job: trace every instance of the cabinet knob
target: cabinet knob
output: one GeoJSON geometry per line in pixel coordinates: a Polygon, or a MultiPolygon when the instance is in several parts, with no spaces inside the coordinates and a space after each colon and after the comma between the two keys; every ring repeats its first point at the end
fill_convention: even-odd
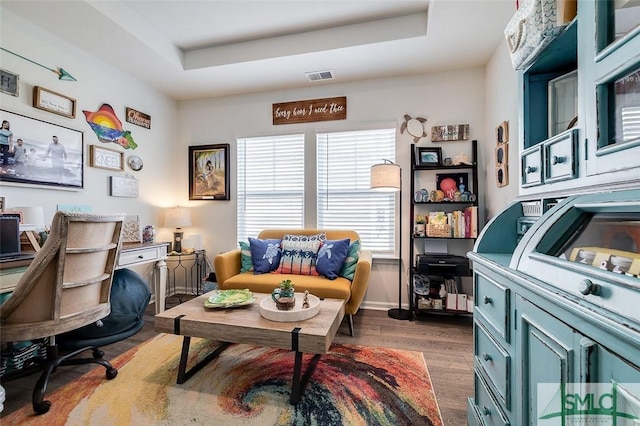
{"type": "Polygon", "coordinates": [[[484,406],[483,406],[481,410],[483,415],[487,416],[491,415],[491,411],[488,407],[484,406]]]}
{"type": "Polygon", "coordinates": [[[143,259],[145,257],[142,255],[138,255],[139,260],[140,259],[143,259]]]}
{"type": "Polygon", "coordinates": [[[485,361],[488,361],[492,360],[492,356],[491,355],[487,353],[483,353],[483,355],[482,356],[485,361]]]}
{"type": "Polygon", "coordinates": [[[556,155],[552,156],[552,165],[560,164],[565,162],[565,157],[563,156],[554,156],[556,155]]]}
{"type": "Polygon", "coordinates": [[[527,166],[525,170],[526,174],[528,174],[535,173],[537,171],[537,167],[531,166],[527,166]]]}
{"type": "Polygon", "coordinates": [[[484,296],[483,300],[484,304],[492,304],[493,302],[492,298],[487,296],[484,296]]]}
{"type": "Polygon", "coordinates": [[[586,295],[598,295],[600,292],[600,285],[594,283],[590,280],[589,279],[585,279],[580,282],[579,286],[579,290],[581,294],[586,295]]]}

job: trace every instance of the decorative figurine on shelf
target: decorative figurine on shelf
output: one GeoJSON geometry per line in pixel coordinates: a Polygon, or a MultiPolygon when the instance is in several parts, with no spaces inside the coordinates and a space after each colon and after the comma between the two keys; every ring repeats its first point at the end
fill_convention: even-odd
{"type": "Polygon", "coordinates": [[[302,308],[304,309],[309,308],[310,304],[309,306],[308,296],[309,294],[308,290],[305,290],[304,295],[303,303],[302,308]]]}
{"type": "Polygon", "coordinates": [[[460,177],[459,180],[458,190],[462,193],[465,192],[466,185],[464,183],[463,177],[460,177]]]}

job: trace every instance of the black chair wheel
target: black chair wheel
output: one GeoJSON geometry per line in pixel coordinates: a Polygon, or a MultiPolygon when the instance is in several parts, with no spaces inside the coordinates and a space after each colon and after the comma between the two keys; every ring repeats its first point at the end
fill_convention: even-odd
{"type": "Polygon", "coordinates": [[[106,377],[108,380],[112,380],[113,379],[117,376],[118,372],[118,370],[112,367],[113,368],[108,368],[106,371],[106,377]]]}
{"type": "Polygon", "coordinates": [[[38,403],[34,403],[33,406],[34,411],[37,415],[41,415],[47,413],[52,405],[50,401],[46,400],[43,401],[38,403]]]}
{"type": "Polygon", "coordinates": [[[102,359],[104,355],[104,352],[98,348],[94,348],[92,352],[93,358],[98,359],[102,359]]]}

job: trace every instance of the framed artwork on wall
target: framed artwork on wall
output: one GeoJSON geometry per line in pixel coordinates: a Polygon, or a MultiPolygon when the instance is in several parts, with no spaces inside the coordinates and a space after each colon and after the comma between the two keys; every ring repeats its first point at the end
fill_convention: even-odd
{"type": "Polygon", "coordinates": [[[73,129],[0,109],[0,119],[3,124],[0,133],[1,150],[0,166],[1,170],[0,179],[1,183],[43,185],[52,189],[82,189],[84,180],[84,153],[83,132],[73,129]]]}
{"type": "Polygon", "coordinates": [[[18,97],[19,95],[19,75],[0,68],[0,92],[10,95],[18,97]]]}
{"type": "Polygon", "coordinates": [[[124,171],[124,153],[119,151],[106,148],[96,145],[90,145],[90,166],[92,167],[110,170],[119,171],[124,171]]]}
{"type": "Polygon", "coordinates": [[[33,107],[43,110],[69,118],[75,118],[76,114],[76,100],[72,98],[42,87],[35,86],[33,90],[33,107]]]}
{"type": "Polygon", "coordinates": [[[213,145],[189,146],[189,200],[230,200],[230,173],[229,144],[215,144],[213,145]]]}

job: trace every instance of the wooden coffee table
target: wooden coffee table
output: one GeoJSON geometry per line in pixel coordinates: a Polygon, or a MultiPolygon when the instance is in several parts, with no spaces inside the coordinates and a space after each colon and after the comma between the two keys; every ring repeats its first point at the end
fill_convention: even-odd
{"type": "Polygon", "coordinates": [[[217,357],[232,343],[241,343],[290,350],[295,352],[295,359],[290,403],[295,404],[299,401],[302,392],[310,378],[322,354],[327,353],[343,319],[345,301],[340,299],[323,299],[320,303],[320,311],[317,315],[307,320],[298,322],[278,322],[267,320],[260,315],[260,301],[272,295],[255,293],[257,300],[249,306],[227,309],[206,309],[203,304],[211,294],[206,293],[156,315],[154,327],[156,331],[184,336],[178,373],[177,383],[182,384],[208,363],[217,357]],[[222,343],[198,363],[187,370],[187,363],[191,336],[216,340],[222,343]],[[302,353],[315,353],[301,378],[302,353]]]}

